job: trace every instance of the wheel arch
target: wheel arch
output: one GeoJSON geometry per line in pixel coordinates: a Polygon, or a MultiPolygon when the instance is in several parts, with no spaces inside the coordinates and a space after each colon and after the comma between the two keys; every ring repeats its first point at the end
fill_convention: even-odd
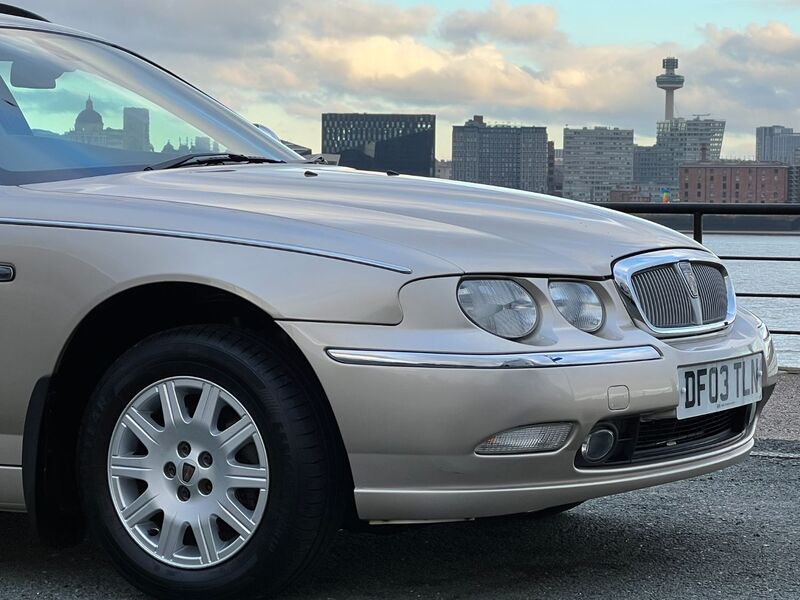
{"type": "MultiPolygon", "coordinates": [[[[92,391],[102,375],[123,352],[154,333],[181,326],[199,324],[225,324],[252,331],[277,346],[299,371],[303,382],[316,397],[321,399],[333,426],[339,447],[341,476],[347,478],[346,486],[353,490],[350,465],[335,416],[322,386],[306,357],[270,314],[249,300],[228,290],[204,283],[181,281],[160,281],[139,284],[120,291],[98,303],[80,320],[63,346],[52,375],[40,379],[35,386],[26,415],[23,442],[23,483],[26,506],[36,533],[45,542],[56,545],[67,545],[78,542],[85,528],[77,499],[77,439],[82,417],[92,391]]],[[[347,502],[353,504],[352,496],[347,502]]]]}

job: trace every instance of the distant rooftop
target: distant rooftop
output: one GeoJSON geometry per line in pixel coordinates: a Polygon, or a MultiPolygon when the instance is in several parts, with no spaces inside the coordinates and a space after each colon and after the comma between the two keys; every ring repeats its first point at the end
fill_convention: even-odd
{"type": "Polygon", "coordinates": [[[750,167],[772,167],[777,168],[789,166],[779,161],[764,161],[741,159],[721,159],[719,160],[709,160],[686,163],[682,164],[682,167],[733,167],[737,166],[750,167]]]}
{"type": "Polygon", "coordinates": [[[546,127],[542,126],[538,126],[521,124],[501,123],[490,123],[486,121],[483,115],[474,115],[473,118],[465,122],[464,125],[455,127],[476,127],[499,128],[517,129],[518,128],[530,128],[535,127],[543,129],[546,127]]]}
{"type": "Polygon", "coordinates": [[[604,126],[596,126],[590,127],[584,126],[579,128],[577,127],[572,127],[566,126],[565,129],[574,130],[572,131],[579,130],[588,130],[592,131],[596,130],[600,130],[619,131],[619,130],[626,131],[631,131],[631,128],[624,128],[604,126]]]}

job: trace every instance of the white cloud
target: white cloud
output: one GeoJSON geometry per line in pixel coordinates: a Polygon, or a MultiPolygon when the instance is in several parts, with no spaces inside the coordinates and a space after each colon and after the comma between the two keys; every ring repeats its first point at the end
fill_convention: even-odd
{"type": "Polygon", "coordinates": [[[476,42],[490,40],[526,45],[530,45],[545,42],[562,41],[563,35],[556,28],[558,15],[554,7],[541,4],[524,4],[512,7],[506,0],[493,0],[486,11],[478,11],[462,9],[446,16],[441,22],[441,35],[446,39],[460,43],[476,42]]]}

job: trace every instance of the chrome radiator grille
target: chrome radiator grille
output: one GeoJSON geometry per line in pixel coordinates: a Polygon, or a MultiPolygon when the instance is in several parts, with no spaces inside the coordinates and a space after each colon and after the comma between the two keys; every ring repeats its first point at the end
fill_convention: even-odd
{"type": "Polygon", "coordinates": [[[677,270],[671,264],[657,267],[637,273],[633,277],[633,285],[642,305],[645,315],[651,323],[657,327],[667,328],[680,327],[694,324],[692,303],[685,284],[677,270]]]}
{"type": "Polygon", "coordinates": [[[717,329],[731,322],[736,313],[735,298],[725,267],[712,256],[701,251],[688,250],[656,251],[624,259],[614,266],[615,279],[630,302],[628,307],[640,323],[658,335],[689,335],[717,329]]]}
{"type": "Polygon", "coordinates": [[[708,264],[694,263],[693,268],[698,284],[704,324],[718,322],[724,320],[727,312],[727,288],[722,272],[716,267],[708,264]]]}

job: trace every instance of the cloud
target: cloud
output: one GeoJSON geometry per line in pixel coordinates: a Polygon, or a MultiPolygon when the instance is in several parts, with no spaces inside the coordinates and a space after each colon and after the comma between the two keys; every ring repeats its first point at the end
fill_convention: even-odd
{"type": "Polygon", "coordinates": [[[687,77],[686,89],[679,91],[695,112],[712,111],[729,119],[729,129],[752,132],[756,126],[774,123],[793,123],[800,114],[796,100],[800,93],[800,81],[797,77],[797,65],[800,60],[800,37],[782,23],[772,22],[765,25],[750,25],[741,30],[725,29],[709,26],[704,29],[705,41],[700,47],[687,51],[682,64],[691,65],[691,78],[687,77]]]}
{"type": "Polygon", "coordinates": [[[558,15],[553,7],[540,4],[524,4],[512,7],[506,0],[492,0],[490,7],[486,11],[459,10],[445,17],[441,24],[440,31],[444,39],[459,43],[479,43],[488,40],[518,44],[535,44],[548,41],[562,41],[563,35],[556,30],[558,15]]]}
{"type": "Polygon", "coordinates": [[[431,47],[409,37],[395,38],[372,36],[355,41],[345,41],[334,39],[298,38],[292,41],[292,58],[299,64],[303,64],[325,88],[338,90],[341,94],[379,96],[383,99],[435,106],[447,105],[457,98],[461,102],[494,102],[501,97],[507,105],[529,105],[533,102],[553,107],[567,101],[560,91],[506,60],[502,52],[493,46],[478,46],[459,53],[431,47]]]}
{"type": "MultiPolygon", "coordinates": [[[[652,139],[656,121],[663,113],[663,94],[654,84],[663,56],[678,55],[687,86],[676,94],[676,108],[682,116],[709,112],[728,121],[725,152],[741,155],[754,153],[753,133],[756,125],[800,122],[800,80],[796,73],[800,58],[800,36],[779,20],[732,29],[709,24],[701,28],[702,42],[692,48],[670,39],[660,39],[647,46],[585,44],[560,30],[557,10],[545,4],[494,0],[483,10],[442,11],[432,4],[403,7],[381,0],[331,0],[313,3],[299,0],[191,0],[116,0],[110,3],[97,0],[28,0],[26,7],[67,25],[87,29],[149,56],[253,119],[271,124],[270,112],[281,122],[281,134],[318,149],[319,113],[327,111],[382,111],[435,112],[439,117],[440,154],[448,154],[448,122],[460,123],[475,113],[497,120],[535,124],[608,125],[636,128],[637,134],[652,139]]],[[[560,130],[551,126],[550,136],[560,141],[560,130]]]]}
{"type": "Polygon", "coordinates": [[[433,7],[420,6],[403,9],[382,2],[378,3],[361,0],[330,0],[325,2],[315,3],[310,11],[308,2],[300,3],[287,2],[294,5],[292,23],[298,29],[303,30],[315,36],[340,38],[347,37],[385,35],[392,36],[415,35],[426,35],[433,23],[436,12],[433,7]]]}
{"type": "Polygon", "coordinates": [[[262,50],[268,47],[263,41],[279,35],[282,17],[286,3],[279,0],[262,0],[257,3],[247,0],[192,0],[188,2],[180,0],[71,0],[65,3],[58,0],[28,0],[26,7],[56,22],[100,35],[142,53],[161,56],[173,54],[205,60],[221,56],[240,56],[254,43],[262,50]]]}

